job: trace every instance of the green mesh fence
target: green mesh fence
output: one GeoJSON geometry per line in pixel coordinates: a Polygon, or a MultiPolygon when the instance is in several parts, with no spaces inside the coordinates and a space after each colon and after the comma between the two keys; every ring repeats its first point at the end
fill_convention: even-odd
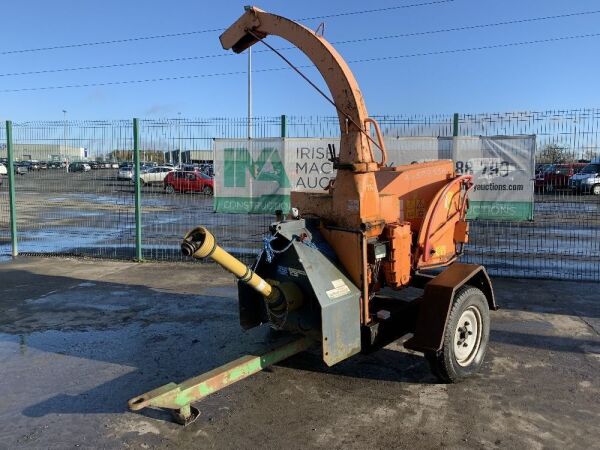
{"type": "MultiPolygon", "coordinates": [[[[129,185],[124,185],[117,180],[118,164],[118,153],[132,150],[132,126],[130,121],[86,121],[82,122],[30,122],[13,124],[13,148],[17,172],[15,176],[18,246],[20,254],[66,254],[118,258],[130,258],[133,242],[133,196],[129,185]]],[[[4,225],[6,204],[3,200],[2,207],[4,225]]]]}
{"type": "MultiPolygon", "coordinates": [[[[21,168],[15,178],[19,254],[80,255],[94,257],[132,259],[135,255],[135,235],[134,174],[128,169],[133,163],[133,120],[109,121],[30,122],[13,124],[13,145],[16,165],[21,168]]],[[[572,187],[572,175],[599,157],[600,109],[584,110],[458,115],[459,136],[536,135],[537,140],[535,185],[534,220],[529,222],[472,221],[470,241],[463,261],[482,263],[495,275],[600,281],[600,195],[594,195],[594,185],[572,187]]],[[[274,216],[214,213],[212,189],[181,190],[168,188],[166,178],[175,166],[185,165],[186,170],[211,174],[213,159],[213,138],[246,138],[248,134],[247,118],[140,120],[139,152],[143,170],[140,174],[141,196],[142,255],[147,260],[180,260],[179,243],[184,233],[200,223],[211,228],[222,245],[249,263],[261,248],[264,231],[274,216]]],[[[338,117],[253,117],[251,132],[253,137],[331,137],[339,136],[338,117]]],[[[454,123],[452,114],[375,116],[385,136],[452,136],[454,123]]],[[[0,258],[10,255],[9,205],[7,175],[1,175],[3,183],[0,187],[0,258]]],[[[0,159],[6,158],[6,134],[0,127],[0,159]]]]}

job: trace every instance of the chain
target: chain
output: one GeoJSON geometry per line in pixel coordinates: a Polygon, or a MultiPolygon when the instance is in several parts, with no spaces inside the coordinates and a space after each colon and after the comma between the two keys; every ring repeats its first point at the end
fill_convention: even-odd
{"type": "Polygon", "coordinates": [[[267,263],[271,263],[275,255],[275,254],[279,254],[283,253],[289,249],[293,244],[293,239],[282,249],[278,250],[273,248],[271,244],[272,241],[275,240],[278,235],[278,231],[272,235],[264,237],[263,240],[263,247],[267,263]]]}

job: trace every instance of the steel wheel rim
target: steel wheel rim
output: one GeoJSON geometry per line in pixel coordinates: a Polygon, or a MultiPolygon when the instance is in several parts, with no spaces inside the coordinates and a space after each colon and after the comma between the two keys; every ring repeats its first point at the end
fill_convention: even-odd
{"type": "Polygon", "coordinates": [[[455,360],[461,366],[468,366],[474,359],[478,352],[481,344],[482,330],[482,321],[481,314],[478,308],[474,306],[469,306],[461,315],[455,330],[453,344],[455,360]]]}

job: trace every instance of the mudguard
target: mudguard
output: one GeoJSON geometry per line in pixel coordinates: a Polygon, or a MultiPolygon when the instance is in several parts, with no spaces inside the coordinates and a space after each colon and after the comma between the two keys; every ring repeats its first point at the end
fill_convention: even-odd
{"type": "Polygon", "coordinates": [[[441,350],[447,321],[452,305],[456,291],[464,285],[471,285],[480,289],[484,294],[488,302],[489,310],[498,310],[496,304],[490,279],[484,267],[479,265],[458,263],[454,263],[447,269],[428,282],[425,286],[417,317],[414,335],[403,345],[409,349],[424,352],[435,352],[441,350]]]}

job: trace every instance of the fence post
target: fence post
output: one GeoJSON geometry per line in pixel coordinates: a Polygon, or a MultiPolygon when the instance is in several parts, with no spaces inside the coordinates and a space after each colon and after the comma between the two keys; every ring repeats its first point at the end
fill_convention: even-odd
{"type": "Polygon", "coordinates": [[[458,113],[454,113],[453,118],[453,136],[455,137],[459,135],[459,115],[458,113]]]}
{"type": "Polygon", "coordinates": [[[284,138],[286,137],[286,132],[287,120],[286,115],[281,115],[281,137],[284,138]]]}
{"type": "Polygon", "coordinates": [[[135,197],[135,229],[136,251],[135,259],[138,261],[142,261],[142,225],[141,202],[140,170],[139,133],[139,118],[133,118],[133,140],[134,162],[133,172],[135,197]]]}
{"type": "Polygon", "coordinates": [[[12,255],[14,257],[18,256],[17,233],[15,187],[15,178],[14,161],[12,135],[12,121],[8,120],[6,122],[6,143],[7,147],[8,171],[9,197],[10,220],[10,224],[12,255]]]}

